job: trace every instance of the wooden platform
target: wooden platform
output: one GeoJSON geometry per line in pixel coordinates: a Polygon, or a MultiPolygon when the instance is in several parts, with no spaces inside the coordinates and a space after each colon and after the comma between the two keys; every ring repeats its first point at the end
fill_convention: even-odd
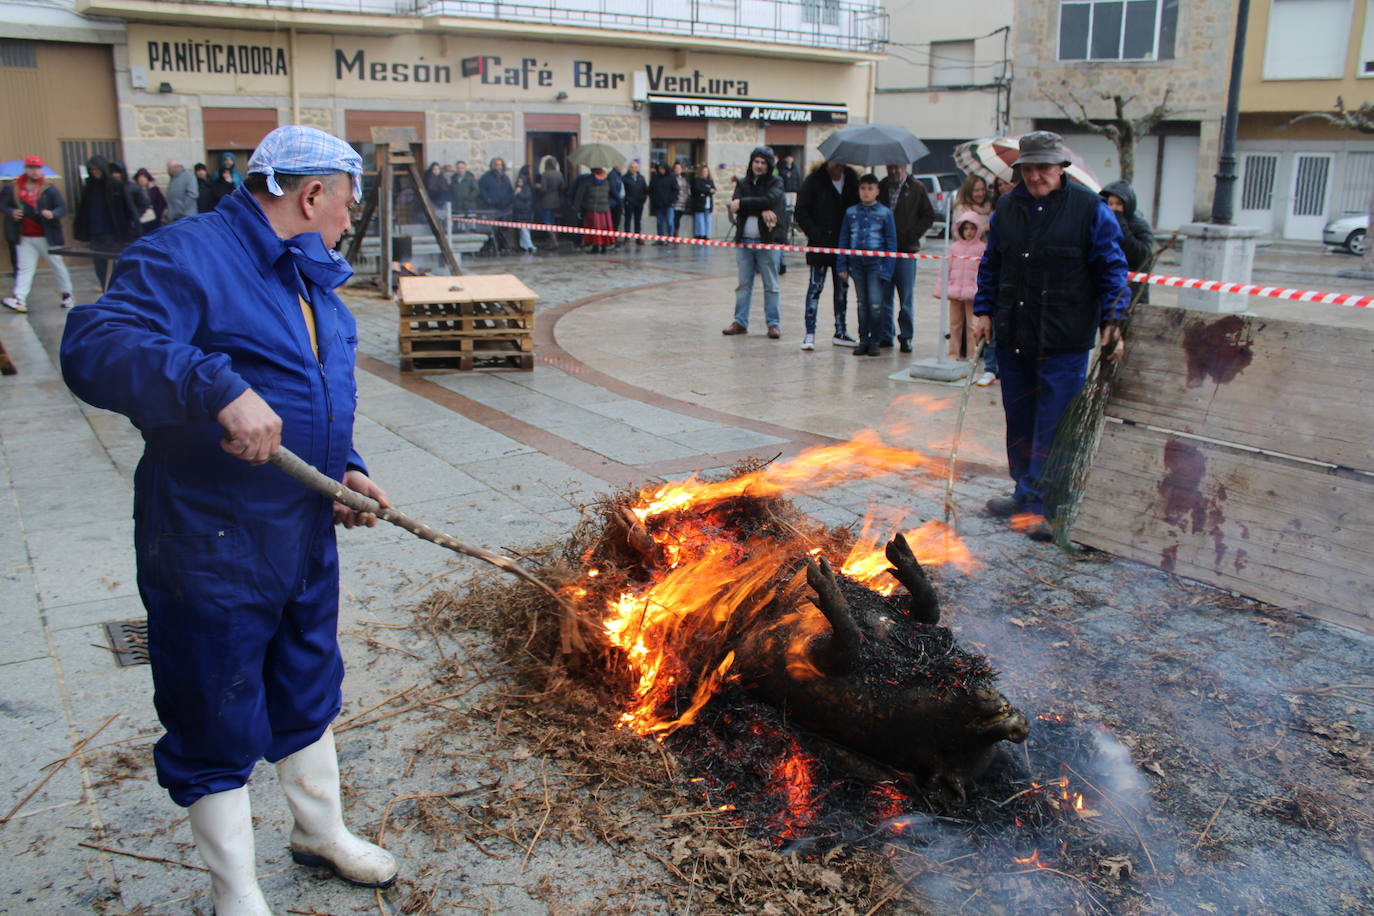
{"type": "Polygon", "coordinates": [[[1275,604],[1374,633],[1374,565],[1368,560],[1374,535],[1374,426],[1368,419],[1374,398],[1374,376],[1368,372],[1374,332],[1142,305],[1133,320],[1131,336],[1073,534],[1080,542],[1275,604]]]}
{"type": "Polygon", "coordinates": [[[512,275],[466,275],[450,277],[407,277],[400,280],[398,311],[398,343],[402,371],[421,373],[488,371],[529,371],[533,369],[534,306],[538,295],[512,275]]]}

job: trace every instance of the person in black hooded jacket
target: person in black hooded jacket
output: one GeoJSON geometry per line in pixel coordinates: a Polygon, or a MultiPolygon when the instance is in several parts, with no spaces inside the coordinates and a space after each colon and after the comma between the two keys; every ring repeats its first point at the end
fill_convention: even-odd
{"type": "MultiPolygon", "coordinates": [[[[823,161],[815,167],[802,183],[794,210],[794,216],[798,225],[806,235],[811,246],[832,248],[836,247],[844,215],[848,208],[859,203],[858,172],[842,163],[823,161]]],[[[818,306],[827,272],[832,274],[832,294],[834,321],[833,346],[856,347],[857,341],[847,332],[847,303],[848,281],[837,274],[834,254],[808,252],[805,259],[810,268],[810,277],[805,302],[803,348],[814,349],[818,306]]]]}
{"type": "MultiPolygon", "coordinates": [[[[1120,246],[1126,258],[1129,269],[1134,272],[1148,272],[1151,268],[1154,255],[1154,235],[1150,222],[1137,211],[1137,196],[1131,184],[1122,179],[1104,186],[1099,194],[1116,216],[1122,235],[1120,246]]],[[[1148,285],[1133,281],[1130,286],[1133,301],[1148,304],[1149,300],[1148,285]]]]}
{"type": "MultiPolygon", "coordinates": [[[[116,180],[112,175],[109,162],[102,156],[96,155],[87,160],[87,175],[73,223],[73,234],[76,239],[87,243],[91,248],[120,250],[138,237],[138,211],[127,183],[116,180]]],[[[93,264],[101,289],[105,286],[109,263],[108,259],[95,258],[93,264]]]]}
{"type": "Polygon", "coordinates": [[[728,209],[735,217],[736,230],[735,235],[738,279],[734,320],[721,332],[727,336],[747,334],[754,276],[760,276],[764,290],[764,309],[768,339],[780,339],[780,293],[778,269],[781,258],[781,251],[754,246],[784,243],[787,236],[786,208],[782,180],[773,174],[775,159],[771,147],[759,146],[752,151],[747,174],[737,181],[728,209]]]}

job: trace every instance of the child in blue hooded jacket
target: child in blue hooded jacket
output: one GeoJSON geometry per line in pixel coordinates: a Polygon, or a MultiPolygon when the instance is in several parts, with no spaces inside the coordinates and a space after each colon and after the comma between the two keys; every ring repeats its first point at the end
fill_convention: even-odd
{"type": "MultiPolygon", "coordinates": [[[[836,268],[839,278],[852,277],[858,304],[859,344],[854,351],[855,356],[878,356],[883,335],[881,316],[884,284],[891,282],[895,262],[893,258],[846,254],[837,254],[836,268]]],[[[844,214],[837,245],[841,249],[894,252],[897,244],[895,222],[892,211],[878,201],[880,182],[871,172],[860,179],[858,188],[860,203],[849,207],[844,214]]]]}

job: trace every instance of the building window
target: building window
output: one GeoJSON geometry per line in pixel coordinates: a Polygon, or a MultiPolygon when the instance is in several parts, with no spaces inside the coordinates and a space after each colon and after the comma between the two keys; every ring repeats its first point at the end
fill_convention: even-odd
{"type": "Polygon", "coordinates": [[[803,0],[802,7],[802,22],[825,25],[839,25],[839,0],[803,0]]]}
{"type": "Polygon", "coordinates": [[[22,68],[37,68],[36,49],[35,41],[16,39],[0,39],[0,66],[22,68]]]}
{"type": "Polygon", "coordinates": [[[1357,77],[1374,77],[1374,0],[1366,0],[1366,7],[1360,57],[1357,63],[1356,72],[1357,77]]]}
{"type": "Polygon", "coordinates": [[[1240,210],[1265,211],[1271,210],[1278,159],[1278,155],[1270,153],[1245,154],[1244,162],[1240,210]]]}
{"type": "Polygon", "coordinates": [[[1306,79],[1339,79],[1345,74],[1348,47],[1352,26],[1352,0],[1271,0],[1263,65],[1263,78],[1269,80],[1306,79]]]}
{"type": "Polygon", "coordinates": [[[964,86],[973,85],[974,79],[975,42],[971,40],[961,41],[936,41],[931,43],[929,55],[929,86],[964,86]]]}
{"type": "Polygon", "coordinates": [[[1177,30],[1178,0],[1063,0],[1060,5],[1059,60],[1141,60],[1172,59],[1174,55],[1174,38],[1177,30]]]}

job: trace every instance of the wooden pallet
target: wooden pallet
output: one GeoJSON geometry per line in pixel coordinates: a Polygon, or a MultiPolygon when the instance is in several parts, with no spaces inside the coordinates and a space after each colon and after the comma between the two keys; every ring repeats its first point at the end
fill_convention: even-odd
{"type": "Polygon", "coordinates": [[[468,354],[401,357],[400,367],[403,372],[423,374],[447,374],[460,372],[503,371],[532,371],[534,354],[517,352],[503,353],[477,352],[468,354]]]}
{"type": "Polygon", "coordinates": [[[402,371],[421,373],[480,371],[530,371],[533,367],[534,306],[538,296],[512,275],[467,275],[458,277],[402,277],[398,307],[398,345],[402,371]]]}
{"type": "Polygon", "coordinates": [[[8,376],[17,374],[17,368],[5,349],[2,341],[0,341],[0,375],[8,376]]]}

